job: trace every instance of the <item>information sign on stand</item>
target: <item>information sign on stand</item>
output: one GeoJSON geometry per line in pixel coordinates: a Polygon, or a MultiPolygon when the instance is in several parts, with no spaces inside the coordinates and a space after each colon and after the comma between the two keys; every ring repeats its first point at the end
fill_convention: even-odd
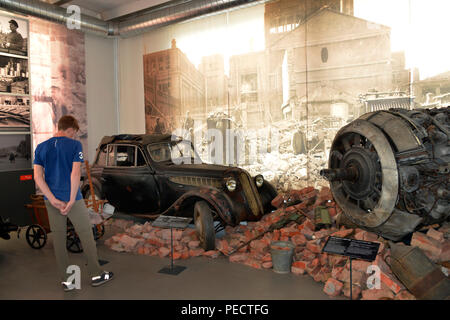
{"type": "Polygon", "coordinates": [[[349,257],[350,259],[350,298],[352,301],[352,259],[358,259],[363,260],[371,262],[375,260],[379,249],[380,243],[351,239],[330,236],[321,251],[332,254],[336,254],[349,257]]]}
{"type": "Polygon", "coordinates": [[[192,218],[188,218],[172,216],[159,216],[152,224],[153,227],[170,228],[171,232],[171,262],[170,266],[164,268],[158,271],[160,273],[175,275],[177,275],[187,268],[183,266],[173,266],[173,228],[181,229],[184,230],[189,224],[192,220],[192,218]]]}

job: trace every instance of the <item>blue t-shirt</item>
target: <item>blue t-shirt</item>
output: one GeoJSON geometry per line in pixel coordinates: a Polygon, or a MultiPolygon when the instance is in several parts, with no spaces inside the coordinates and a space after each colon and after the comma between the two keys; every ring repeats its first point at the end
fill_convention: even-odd
{"type": "MultiPolygon", "coordinates": [[[[53,137],[37,145],[35,153],[34,163],[43,167],[45,171],[45,181],[56,198],[67,203],[70,199],[71,177],[73,162],[84,162],[83,158],[82,146],[79,141],[65,137],[53,137]]],[[[79,189],[76,196],[76,200],[81,200],[82,196],[79,189]]]]}

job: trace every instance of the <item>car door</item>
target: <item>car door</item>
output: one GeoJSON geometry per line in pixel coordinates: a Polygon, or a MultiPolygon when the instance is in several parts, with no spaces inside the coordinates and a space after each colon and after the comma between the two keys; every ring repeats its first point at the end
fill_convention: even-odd
{"type": "Polygon", "coordinates": [[[141,150],[137,146],[129,144],[110,144],[108,147],[107,165],[103,171],[102,178],[103,190],[108,201],[120,211],[132,213],[149,213],[158,212],[159,208],[159,192],[153,175],[154,171],[149,167],[141,150]]]}

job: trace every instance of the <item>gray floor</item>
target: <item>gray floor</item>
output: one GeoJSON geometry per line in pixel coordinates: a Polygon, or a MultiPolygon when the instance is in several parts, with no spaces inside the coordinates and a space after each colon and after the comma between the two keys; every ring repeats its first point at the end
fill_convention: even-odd
{"type": "Polygon", "coordinates": [[[81,289],[66,293],[61,288],[56,275],[56,267],[52,243],[52,233],[48,234],[48,242],[42,249],[36,250],[29,247],[24,237],[25,229],[21,233],[21,237],[17,240],[17,234],[13,232],[10,240],[0,239],[0,299],[65,299],[69,300],[84,299],[149,299],[153,300],[160,299],[176,300],[185,299],[204,300],[215,299],[245,299],[292,300],[331,299],[322,291],[324,283],[316,283],[309,275],[299,276],[291,274],[281,275],[269,270],[257,270],[241,264],[230,263],[223,255],[217,259],[202,257],[191,258],[187,260],[176,260],[175,264],[186,266],[186,270],[176,276],[157,273],[160,269],[170,263],[170,259],[114,252],[102,243],[117,230],[107,226],[105,236],[97,242],[99,259],[108,261],[104,269],[115,272],[115,279],[105,285],[95,288],[90,286],[89,279],[85,275],[84,256],[80,254],[70,254],[71,262],[80,266],[82,274],[81,289]]]}

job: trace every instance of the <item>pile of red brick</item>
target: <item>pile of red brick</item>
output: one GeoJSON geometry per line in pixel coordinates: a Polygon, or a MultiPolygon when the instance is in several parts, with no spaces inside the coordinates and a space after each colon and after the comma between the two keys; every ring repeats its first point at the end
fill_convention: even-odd
{"type": "MultiPolygon", "coordinates": [[[[225,236],[216,240],[216,250],[205,252],[200,248],[196,230],[190,229],[173,231],[174,247],[174,259],[186,259],[190,257],[205,256],[216,258],[222,254],[234,263],[241,263],[257,269],[272,269],[271,241],[291,241],[295,246],[291,272],[296,275],[308,274],[316,281],[324,283],[324,292],[331,296],[343,295],[350,298],[350,276],[349,261],[346,257],[321,253],[322,248],[329,236],[345,237],[361,240],[379,242],[380,247],[376,260],[372,263],[356,260],[352,262],[353,299],[393,299],[404,300],[415,299],[397,279],[386,262],[389,261],[390,250],[387,245],[387,241],[375,234],[357,228],[353,229],[337,226],[338,217],[343,212],[334,202],[329,188],[325,187],[319,190],[310,187],[277,196],[272,203],[278,210],[266,215],[259,222],[250,222],[246,225],[225,228],[225,236]],[[300,225],[293,221],[282,228],[265,234],[234,253],[229,254],[236,248],[267,230],[269,226],[294,212],[304,213],[306,217],[300,225]],[[320,205],[326,205],[333,223],[332,228],[317,230],[314,224],[314,208],[320,205]],[[381,283],[380,289],[371,289],[367,287],[369,265],[377,265],[381,271],[380,277],[381,283]],[[285,201],[298,204],[287,206],[285,201]]],[[[113,222],[125,228],[125,233],[118,234],[104,242],[114,250],[164,257],[170,257],[170,229],[153,228],[149,223],[142,225],[131,225],[121,222],[113,222]]],[[[415,232],[411,245],[420,247],[434,262],[449,261],[449,241],[443,236],[450,231],[448,227],[443,227],[438,231],[430,228],[427,233],[415,232]]]]}
{"type": "Polygon", "coordinates": [[[172,236],[170,229],[164,229],[153,227],[148,221],[144,224],[133,224],[132,222],[124,220],[113,220],[109,223],[114,226],[125,229],[125,233],[119,233],[106,240],[105,244],[113,250],[120,252],[128,252],[145,255],[164,257],[171,257],[171,235],[173,238],[173,251],[174,249],[173,259],[186,259],[191,257],[204,256],[216,258],[220,255],[217,251],[209,251],[205,252],[200,246],[200,242],[198,238],[196,230],[190,228],[183,230],[173,229],[172,236]]]}

